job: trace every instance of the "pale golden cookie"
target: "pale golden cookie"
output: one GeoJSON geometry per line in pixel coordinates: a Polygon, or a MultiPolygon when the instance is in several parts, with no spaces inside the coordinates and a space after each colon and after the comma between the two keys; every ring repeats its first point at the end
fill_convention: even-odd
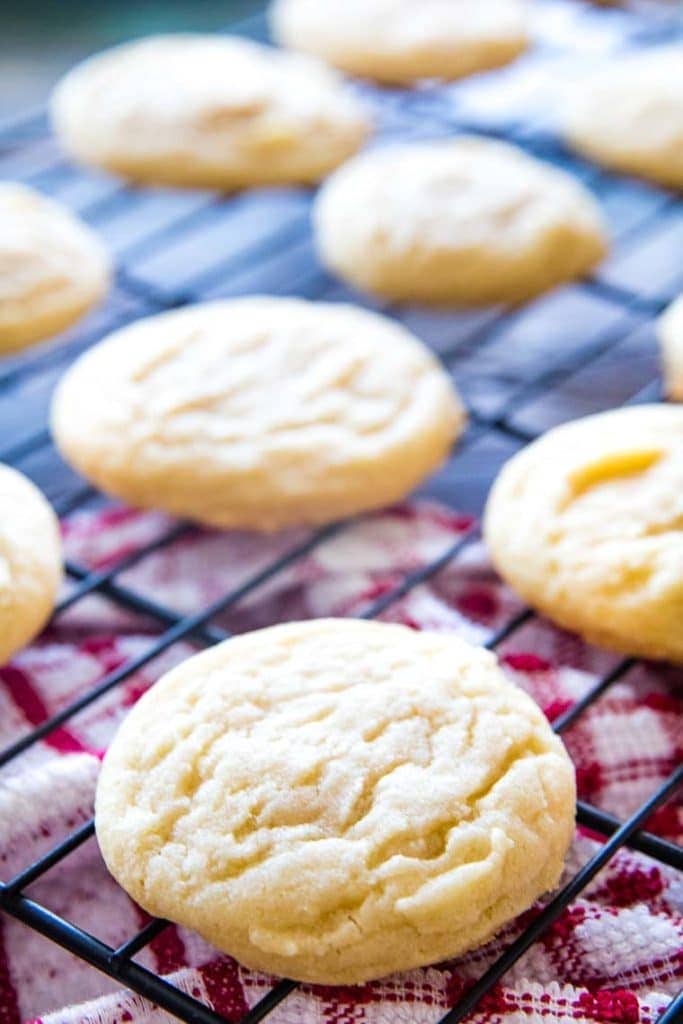
{"type": "Polygon", "coordinates": [[[618,171],[639,175],[678,189],[683,188],[683,45],[653,48],[629,57],[620,56],[606,68],[584,78],[569,99],[563,118],[563,132],[568,142],[583,155],[618,171]]]}
{"type": "Polygon", "coordinates": [[[397,301],[468,305],[518,302],[589,271],[606,252],[605,230],[599,210],[589,193],[566,173],[536,160],[509,144],[465,135],[454,140],[383,148],[359,155],[331,176],[319,193],[314,212],[317,241],[322,260],[332,270],[360,288],[397,301]]]}
{"type": "Polygon", "coordinates": [[[584,418],[554,429],[513,457],[496,480],[485,513],[485,534],[496,569],[525,600],[565,628],[576,631],[593,643],[630,654],[683,662],[683,408],[654,404],[630,407],[584,418]]]}
{"type": "Polygon", "coordinates": [[[674,301],[659,319],[658,326],[658,334],[660,343],[665,385],[667,393],[673,399],[683,401],[683,295],[674,301]]]}
{"type": "Polygon", "coordinates": [[[482,4],[468,0],[314,0],[276,0],[271,9],[271,22],[274,34],[283,45],[319,56],[347,72],[389,83],[408,84],[418,79],[434,77],[450,80],[508,63],[526,48],[528,41],[525,5],[521,0],[486,0],[482,4]]]}
{"type": "Polygon", "coordinates": [[[129,713],[105,757],[96,797],[96,830],[102,854],[115,879],[149,912],[184,924],[252,968],[318,983],[355,983],[452,957],[477,945],[557,883],[574,829],[574,771],[563,746],[532,699],[503,676],[493,655],[448,634],[419,633],[402,626],[347,620],[320,620],[265,629],[231,640],[188,660],[157,683],[129,713]]]}
{"type": "Polygon", "coordinates": [[[56,595],[62,579],[60,534],[57,520],[50,506],[38,489],[22,474],[4,464],[0,464],[0,664],[4,664],[12,655],[39,633],[52,612],[56,595]]]}
{"type": "Polygon", "coordinates": [[[336,73],[309,57],[287,54],[235,36],[172,35],[148,38],[120,46],[89,59],[69,73],[55,91],[51,107],[55,128],[66,150],[77,159],[140,181],[170,185],[231,189],[260,185],[316,181],[358,149],[369,131],[367,116],[336,73]]]}
{"type": "Polygon", "coordinates": [[[110,271],[107,255],[94,233],[63,207],[27,186],[8,181],[0,183],[0,353],[16,350],[57,333],[73,323],[102,298],[108,288],[110,271]]]}
{"type": "Polygon", "coordinates": [[[431,353],[403,327],[381,316],[354,307],[276,298],[256,297],[202,305],[149,318],[117,332],[80,359],[61,382],[53,404],[52,422],[55,438],[67,461],[103,490],[142,507],[156,507],[212,525],[270,530],[299,523],[321,523],[395,501],[406,494],[443,460],[463,425],[464,414],[452,384],[431,353]]]}

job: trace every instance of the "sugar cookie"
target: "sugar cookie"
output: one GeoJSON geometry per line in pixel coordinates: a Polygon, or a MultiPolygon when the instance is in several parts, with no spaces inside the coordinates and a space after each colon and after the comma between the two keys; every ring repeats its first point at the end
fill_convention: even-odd
{"type": "Polygon", "coordinates": [[[252,968],[318,983],[355,983],[452,957],[477,945],[557,883],[574,827],[574,772],[563,746],[534,702],[502,674],[493,655],[449,634],[419,633],[402,626],[347,620],[320,620],[265,629],[228,641],[181,664],[144,695],[125,720],[105,757],[96,795],[96,828],[101,851],[113,876],[147,911],[184,924],[252,968]]]}
{"type": "Polygon", "coordinates": [[[368,132],[368,119],[357,101],[349,94],[337,74],[312,58],[286,54],[237,37],[190,35],[151,37],[118,47],[91,58],[70,72],[56,88],[52,104],[53,123],[64,146],[76,159],[140,181],[170,185],[230,189],[260,185],[316,181],[358,149],[368,132]]]}
{"type": "Polygon", "coordinates": [[[626,653],[683,663],[683,408],[656,404],[629,407],[581,419],[554,429],[508,461],[494,485],[485,513],[485,533],[494,564],[506,580],[533,606],[565,628],[576,631],[591,642],[626,653]]]}
{"type": "Polygon", "coordinates": [[[525,6],[520,0],[490,0],[476,5],[469,0],[303,0],[276,0],[271,9],[271,22],[274,34],[283,45],[319,56],[347,72],[387,83],[408,84],[418,79],[434,77],[450,80],[508,63],[526,48],[528,41],[525,6]]]}
{"type": "Polygon", "coordinates": [[[29,187],[12,182],[0,182],[0,353],[16,350],[57,333],[73,323],[102,298],[108,287],[110,273],[107,255],[95,235],[66,209],[29,187]]]}
{"type": "Polygon", "coordinates": [[[668,394],[671,398],[683,401],[683,295],[674,301],[660,318],[658,324],[658,332],[660,343],[665,385],[668,394]]]}
{"type": "Polygon", "coordinates": [[[159,315],[124,328],[84,355],[66,375],[56,393],[52,417],[55,438],[66,459],[103,490],[142,507],[155,507],[216,526],[272,529],[300,523],[321,523],[400,499],[442,461],[462,427],[463,411],[450,381],[430,352],[403,327],[381,316],[354,307],[275,298],[257,297],[207,304],[159,315]]]}
{"type": "Polygon", "coordinates": [[[629,57],[621,56],[607,67],[593,75],[585,76],[568,100],[563,117],[563,132],[568,142],[580,153],[618,171],[640,175],[676,189],[683,189],[683,45],[650,49],[629,57]]]}
{"type": "Polygon", "coordinates": [[[61,547],[58,522],[50,506],[38,489],[25,476],[6,465],[0,463],[0,665],[4,663],[40,631],[51,614],[62,576],[61,565],[61,547]]]}
{"type": "Polygon", "coordinates": [[[520,301],[586,272],[606,253],[605,231],[599,211],[588,192],[567,174],[505,143],[467,136],[453,140],[378,149],[356,157],[332,175],[321,190],[315,206],[316,236],[321,257],[328,267],[358,287],[395,300],[468,305],[520,301]]]}

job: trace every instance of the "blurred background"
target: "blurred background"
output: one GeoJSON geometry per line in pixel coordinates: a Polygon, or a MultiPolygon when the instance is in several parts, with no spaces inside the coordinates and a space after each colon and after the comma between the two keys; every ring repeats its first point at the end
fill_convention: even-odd
{"type": "Polygon", "coordinates": [[[265,0],[115,0],[111,3],[92,0],[47,0],[41,3],[33,0],[0,0],[0,119],[19,114],[44,103],[51,87],[60,75],[78,60],[107,46],[154,32],[191,30],[196,31],[225,28],[232,22],[263,10],[265,0]]]}
{"type": "MultiPolygon", "coordinates": [[[[111,0],[104,2],[87,0],[0,0],[0,119],[13,118],[44,104],[55,81],[77,61],[104,48],[136,37],[158,32],[226,30],[233,23],[265,10],[268,0],[111,0]]],[[[664,36],[679,29],[683,21],[683,0],[628,0],[622,5],[603,0],[603,8],[623,6],[644,10],[654,23],[664,25],[664,36]]],[[[572,43],[567,36],[567,25],[562,18],[558,28],[564,45],[572,43]]]]}
{"type": "MultiPolygon", "coordinates": [[[[55,81],[77,61],[108,46],[133,38],[157,32],[178,31],[206,31],[229,28],[232,23],[264,11],[268,0],[111,0],[104,2],[87,0],[0,0],[0,119],[17,116],[44,104],[55,81]]],[[[644,10],[650,17],[675,31],[683,23],[683,0],[626,0],[623,6],[644,10]]],[[[566,23],[559,26],[565,45],[571,41],[566,34],[566,23]]],[[[603,9],[619,5],[603,0],[603,9]]]]}

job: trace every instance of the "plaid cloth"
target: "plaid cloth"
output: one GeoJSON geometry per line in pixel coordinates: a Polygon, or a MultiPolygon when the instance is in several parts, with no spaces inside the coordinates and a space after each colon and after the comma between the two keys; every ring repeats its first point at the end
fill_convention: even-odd
{"type": "MultiPolygon", "coordinates": [[[[638,854],[623,850],[479,1005],[471,1020],[501,1024],[529,1022],[652,1022],[666,1005],[683,970],[683,894],[676,873],[638,854]]],[[[215,623],[236,632],[278,621],[328,615],[353,615],[390,590],[410,571],[439,555],[472,525],[470,520],[430,503],[414,503],[369,517],[350,526],[227,609],[215,623]]],[[[179,643],[16,759],[0,774],[0,877],[7,879],[91,816],[100,756],[126,710],[163,671],[189,655],[193,647],[179,643]]],[[[617,683],[565,734],[583,798],[624,818],[652,793],[680,759],[680,703],[676,703],[674,669],[640,665],[617,683]]],[[[4,746],[93,686],[104,675],[143,651],[161,630],[159,624],[127,612],[101,596],[89,596],[57,618],[40,640],[0,671],[0,744],[4,746]]],[[[40,1019],[47,1024],[157,1024],[171,1017],[130,992],[113,992],[114,983],[14,920],[0,920],[0,1024],[40,1019]]],[[[486,946],[456,961],[353,988],[300,987],[268,1018],[275,1024],[401,1024],[432,1024],[494,959],[530,917],[523,915],[486,946]]],[[[122,574],[118,581],[182,611],[200,609],[305,538],[301,531],[267,538],[193,531],[122,574]]],[[[518,610],[517,601],[492,574],[481,545],[473,542],[446,569],[390,607],[383,617],[415,627],[451,630],[479,643],[518,610]]],[[[567,708],[617,659],[534,619],[514,633],[498,652],[513,680],[534,696],[551,719],[567,708]]],[[[148,920],[106,873],[93,838],[30,887],[35,899],[116,947],[148,920]]],[[[234,1021],[265,994],[274,981],[219,955],[193,934],[170,926],[140,954],[139,961],[234,1021]]],[[[73,516],[63,527],[67,554],[90,568],[106,568],[168,530],[169,522],[160,515],[113,508],[73,516]]],[[[670,804],[652,817],[648,828],[670,838],[681,839],[682,810],[670,804]]],[[[566,866],[568,876],[597,850],[599,839],[579,829],[566,866]]]]}

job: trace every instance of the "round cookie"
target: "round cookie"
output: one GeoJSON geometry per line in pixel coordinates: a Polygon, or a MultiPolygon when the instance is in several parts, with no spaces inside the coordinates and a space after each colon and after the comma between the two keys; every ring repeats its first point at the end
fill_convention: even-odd
{"type": "Polygon", "coordinates": [[[60,382],[53,405],[52,422],[56,442],[67,460],[101,489],[141,507],[155,507],[215,526],[270,530],[296,524],[326,522],[400,499],[442,461],[462,427],[464,415],[453,386],[431,353],[403,327],[381,316],[354,307],[276,298],[256,297],[200,305],[140,321],[117,332],[82,357],[60,382]]]}
{"type": "Polygon", "coordinates": [[[664,375],[664,380],[667,393],[673,399],[683,401],[683,295],[672,303],[660,318],[658,324],[658,331],[664,375]]]}
{"type": "Polygon", "coordinates": [[[6,465],[0,463],[0,665],[38,634],[50,616],[62,577],[61,546],[58,522],[49,504],[37,488],[20,473],[6,465]]]}
{"type": "Polygon", "coordinates": [[[652,49],[629,57],[623,57],[591,76],[585,76],[568,101],[563,116],[562,131],[568,143],[585,156],[618,171],[639,175],[677,189],[683,188],[683,44],[652,49]]]}
{"type": "Polygon", "coordinates": [[[402,626],[347,620],[319,620],[278,626],[246,634],[185,661],[149,690],[129,713],[105,757],[96,795],[96,831],[106,865],[118,881],[145,910],[188,926],[248,966],[305,981],[336,984],[356,983],[449,958],[476,946],[557,883],[574,829],[574,771],[563,746],[532,699],[505,678],[492,654],[448,634],[420,633],[402,626]]]}
{"type": "Polygon", "coordinates": [[[0,182],[0,353],[16,350],[57,333],[73,323],[102,298],[108,288],[110,271],[107,255],[94,233],[63,207],[30,188],[13,182],[0,182]]]}
{"type": "Polygon", "coordinates": [[[435,77],[450,80],[508,63],[526,48],[528,41],[525,6],[520,0],[490,0],[476,5],[469,0],[361,0],[276,0],[271,9],[271,23],[274,35],[282,45],[316,55],[347,72],[386,83],[407,84],[423,78],[435,77]]]}
{"type": "Polygon", "coordinates": [[[287,54],[237,37],[190,35],[174,35],[149,38],[120,46],[89,59],[70,72],[57,87],[51,104],[54,126],[66,150],[77,159],[140,181],[169,185],[232,189],[251,186],[316,181],[358,149],[370,129],[366,115],[337,74],[312,58],[287,54]]]}
{"type": "Polygon", "coordinates": [[[485,513],[485,535],[496,569],[525,600],[561,626],[579,633],[592,643],[630,654],[683,663],[683,408],[656,404],[629,407],[577,420],[554,429],[513,457],[504,467],[491,492],[485,513]]]}
{"type": "Polygon", "coordinates": [[[465,136],[453,140],[378,149],[356,157],[327,179],[313,208],[317,241],[322,260],[333,271],[360,288],[397,301],[468,305],[518,302],[589,271],[607,251],[602,218],[590,194],[566,173],[532,158],[514,146],[482,138],[465,136]]]}

